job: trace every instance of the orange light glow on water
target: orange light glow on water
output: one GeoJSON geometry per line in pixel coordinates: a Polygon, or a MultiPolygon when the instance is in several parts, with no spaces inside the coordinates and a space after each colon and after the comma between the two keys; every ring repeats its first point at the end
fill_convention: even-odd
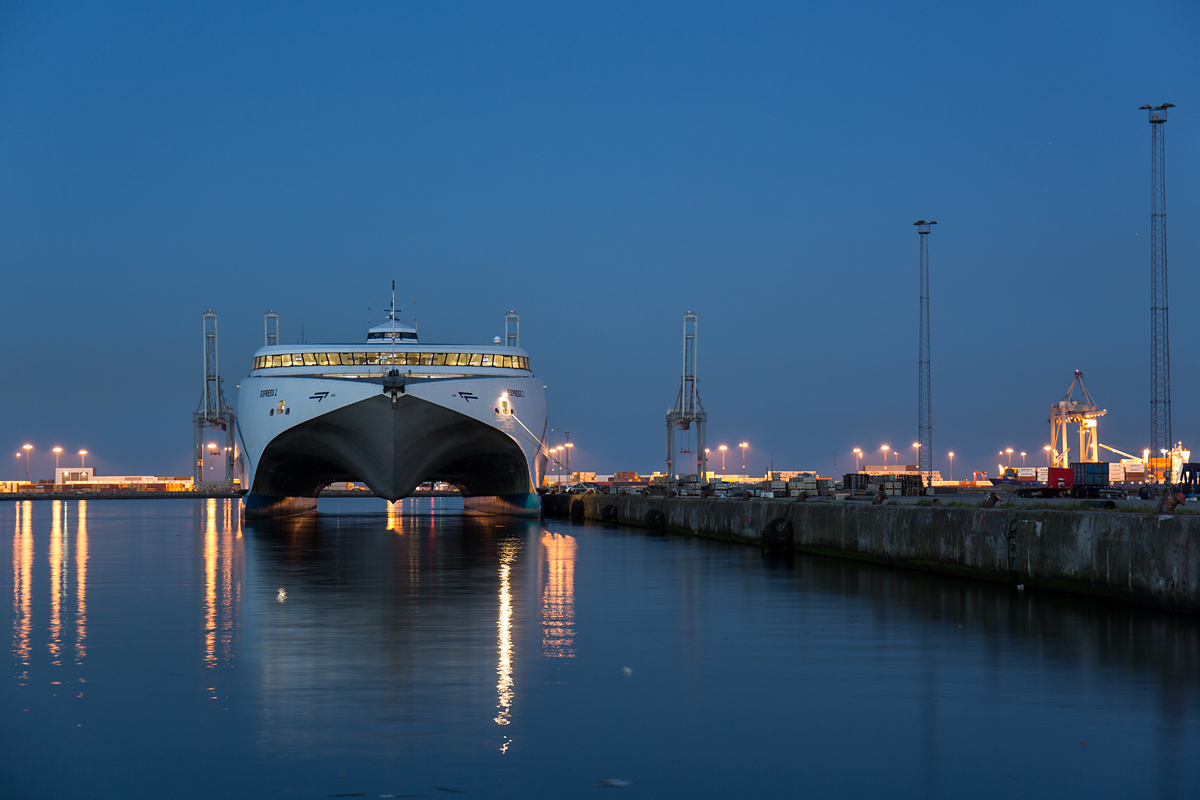
{"type": "Polygon", "coordinates": [[[211,498],[206,501],[205,530],[203,549],[204,569],[204,660],[207,666],[211,667],[216,665],[216,584],[218,547],[216,515],[217,511],[217,502],[215,498],[211,498]]]}
{"type": "Polygon", "coordinates": [[[401,533],[400,517],[399,508],[400,501],[394,501],[392,502],[387,502],[387,530],[401,533]]]}
{"type": "Polygon", "coordinates": [[[547,657],[572,658],[576,655],[573,647],[574,633],[574,572],[577,544],[574,537],[545,531],[541,539],[541,545],[545,554],[547,571],[542,600],[543,655],[547,657]]]}
{"type": "Polygon", "coordinates": [[[48,647],[53,664],[60,665],[62,624],[62,612],[64,569],[63,534],[63,502],[55,499],[52,503],[52,521],[49,551],[50,583],[50,618],[49,627],[50,639],[48,647]]]}
{"type": "MultiPolygon", "coordinates": [[[[32,577],[34,554],[31,513],[32,509],[32,501],[24,501],[16,504],[17,513],[13,544],[14,596],[14,657],[19,664],[29,667],[32,627],[32,577]]],[[[28,677],[26,672],[22,677],[28,677]]]]}
{"type": "Polygon", "coordinates": [[[204,565],[204,664],[211,668],[233,657],[233,643],[237,612],[242,596],[242,580],[239,572],[242,541],[240,512],[235,515],[234,500],[222,500],[219,508],[216,498],[211,498],[206,502],[204,539],[202,551],[204,565]]]}
{"type": "Polygon", "coordinates": [[[75,654],[77,663],[83,659],[86,653],[87,605],[86,599],[87,585],[88,542],[87,521],[87,501],[79,501],[77,509],[76,560],[76,637],[75,654]]]}

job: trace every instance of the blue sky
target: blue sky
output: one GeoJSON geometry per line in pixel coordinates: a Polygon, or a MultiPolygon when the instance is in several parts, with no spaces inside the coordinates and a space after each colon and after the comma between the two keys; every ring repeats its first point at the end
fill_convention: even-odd
{"type": "Polygon", "coordinates": [[[1049,436],[1046,414],[1080,368],[1106,416],[1100,441],[1136,452],[1149,438],[1149,129],[1142,103],[1175,102],[1166,131],[1174,435],[1200,451],[1197,295],[1200,246],[1200,8],[1193,3],[815,4],[5,3],[0,10],[0,369],[5,376],[0,441],[36,444],[46,478],[50,446],[90,449],[102,471],[189,475],[191,416],[201,393],[201,314],[210,307],[220,315],[220,369],[231,391],[262,340],[262,312],[278,310],[283,342],[361,339],[370,305],[377,321],[394,277],[405,308],[417,299],[423,340],[478,343],[500,334],[507,309],[521,313],[522,343],[547,386],[550,426],[572,430],[575,466],[604,472],[663,468],[666,412],[678,392],[682,313],[700,315],[699,376],[712,445],[750,441],[749,468],[832,469],[832,453],[910,444],[917,431],[918,218],[939,220],[931,239],[933,441],[939,469],[954,449],[956,475],[993,467],[1001,447],[1040,453],[1049,436]]]}

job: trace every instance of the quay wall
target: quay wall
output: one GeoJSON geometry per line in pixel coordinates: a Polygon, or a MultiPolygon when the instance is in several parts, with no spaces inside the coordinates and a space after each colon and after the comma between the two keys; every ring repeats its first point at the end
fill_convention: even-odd
{"type": "Polygon", "coordinates": [[[583,518],[646,527],[649,512],[660,511],[666,531],[762,545],[764,528],[775,519],[786,519],[791,525],[793,550],[1094,596],[1200,613],[1200,515],[1170,515],[1117,511],[1069,511],[1019,508],[1001,509],[908,505],[871,505],[859,502],[804,502],[591,495],[544,495],[543,503],[546,516],[569,517],[583,518]]]}

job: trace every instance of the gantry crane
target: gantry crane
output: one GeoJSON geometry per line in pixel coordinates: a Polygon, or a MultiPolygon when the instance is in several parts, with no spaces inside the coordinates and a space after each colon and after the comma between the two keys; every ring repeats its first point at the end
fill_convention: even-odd
{"type": "Polygon", "coordinates": [[[1097,419],[1106,414],[1106,410],[1098,408],[1087,390],[1081,370],[1075,370],[1073,382],[1062,400],[1052,406],[1048,421],[1052,427],[1051,448],[1053,467],[1067,468],[1070,462],[1067,438],[1067,426],[1071,423],[1078,423],[1079,447],[1079,461],[1099,462],[1097,419]],[[1082,400],[1075,400],[1073,396],[1076,386],[1080,389],[1082,400]]]}

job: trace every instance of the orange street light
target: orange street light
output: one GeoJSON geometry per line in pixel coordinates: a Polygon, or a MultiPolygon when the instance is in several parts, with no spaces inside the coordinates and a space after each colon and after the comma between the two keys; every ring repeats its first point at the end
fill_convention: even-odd
{"type": "Polygon", "coordinates": [[[728,448],[727,445],[721,444],[718,448],[721,453],[722,461],[722,473],[724,476],[725,470],[725,455],[728,448]]]}
{"type": "Polygon", "coordinates": [[[742,450],[742,471],[741,475],[744,477],[746,474],[746,464],[745,466],[746,449],[748,446],[748,442],[743,442],[738,445],[742,450]]]}
{"type": "Polygon", "coordinates": [[[25,444],[22,449],[24,450],[26,458],[26,481],[30,480],[29,479],[29,454],[33,447],[31,444],[25,444]]]}
{"type": "Polygon", "coordinates": [[[953,466],[954,452],[950,451],[948,455],[950,460],[950,480],[952,483],[954,479],[953,476],[953,466]]]}
{"type": "Polygon", "coordinates": [[[56,463],[56,477],[59,466],[59,457],[63,450],[62,446],[57,446],[51,449],[55,453],[56,463]]]}
{"type": "Polygon", "coordinates": [[[1020,455],[1022,459],[1022,467],[1025,467],[1025,460],[1027,453],[1024,451],[1020,451],[1020,455]]]}
{"type": "Polygon", "coordinates": [[[1052,449],[1050,445],[1046,445],[1043,449],[1045,450],[1047,459],[1047,468],[1051,468],[1051,455],[1052,449]]]}
{"type": "Polygon", "coordinates": [[[81,449],[78,453],[81,457],[81,470],[84,466],[85,457],[89,452],[85,449],[81,449]]]}
{"type": "Polygon", "coordinates": [[[1014,451],[1013,448],[1008,448],[1004,451],[1008,454],[1008,467],[1011,468],[1011,456],[1014,451]]]}
{"type": "Polygon", "coordinates": [[[888,452],[890,448],[888,445],[884,444],[881,447],[884,457],[884,465],[886,470],[888,456],[888,452]]]}

